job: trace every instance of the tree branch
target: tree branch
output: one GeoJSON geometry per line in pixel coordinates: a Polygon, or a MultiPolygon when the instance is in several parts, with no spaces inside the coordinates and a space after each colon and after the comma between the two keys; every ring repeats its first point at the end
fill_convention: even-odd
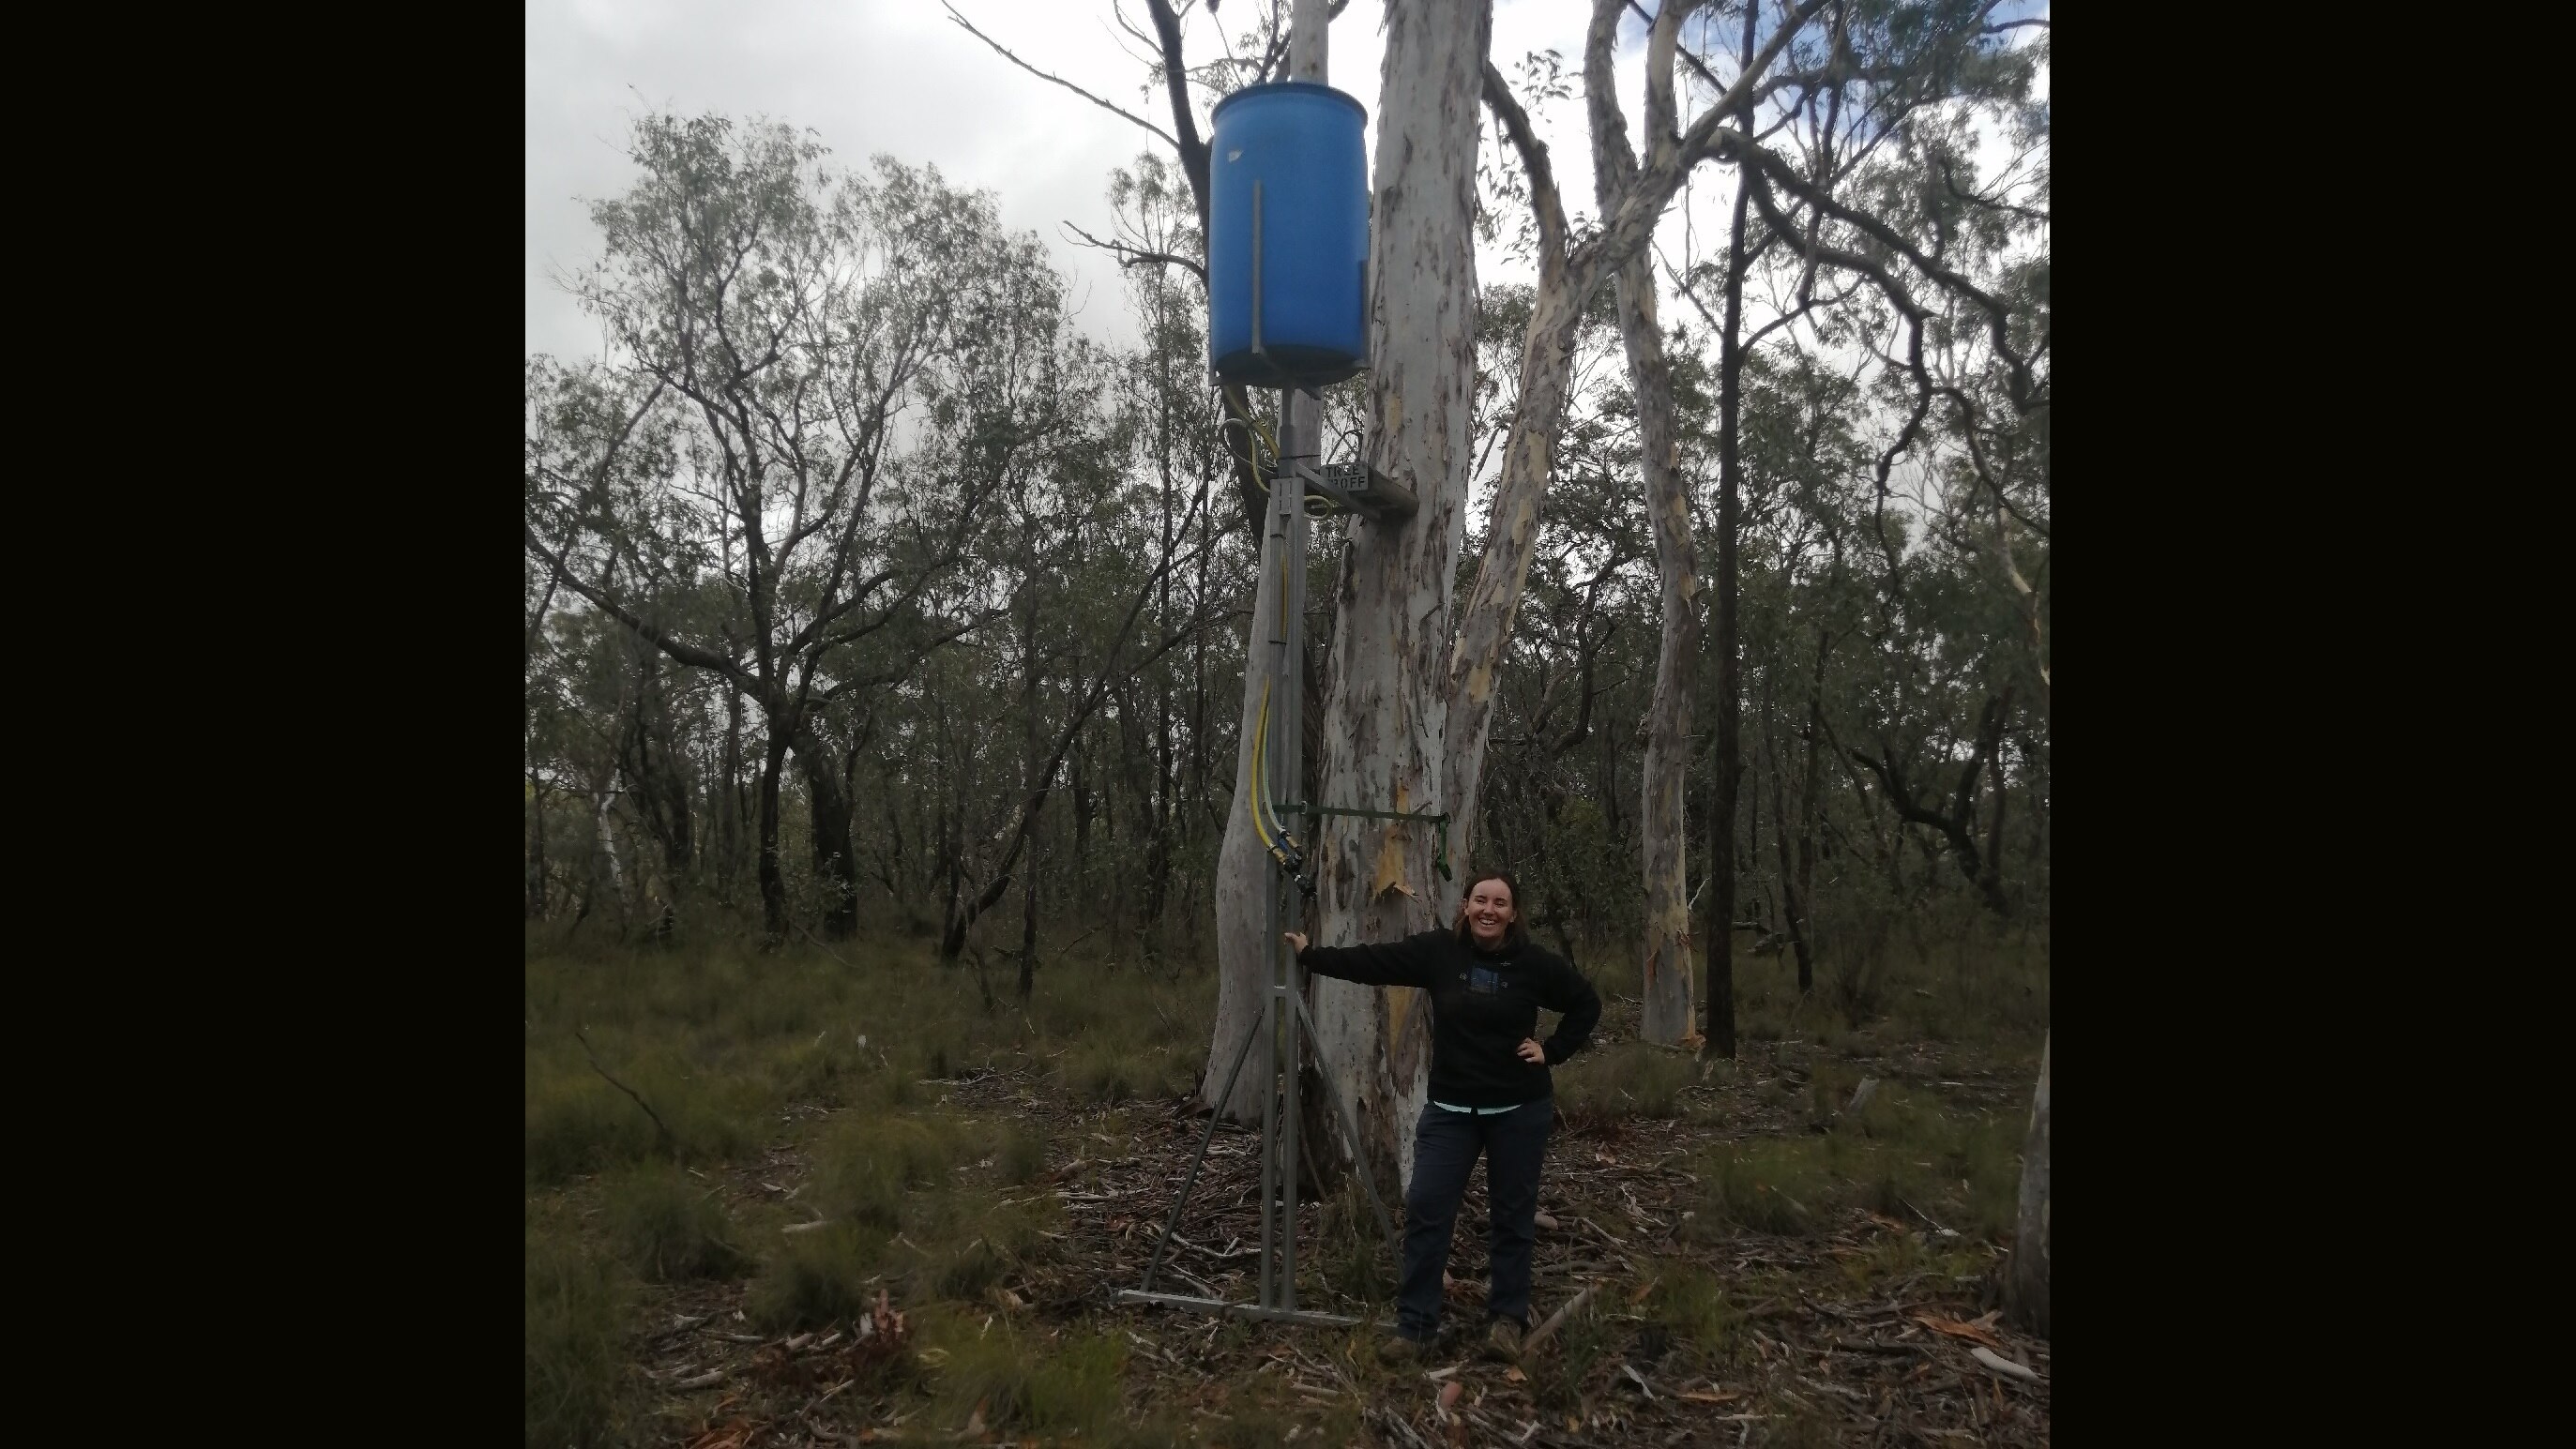
{"type": "Polygon", "coordinates": [[[1030,73],[1070,91],[1153,134],[1177,148],[1180,144],[1171,134],[1119,106],[1104,99],[1061,77],[1034,67],[979,30],[950,4],[943,4],[951,19],[1011,63],[1030,73]]]}
{"type": "Polygon", "coordinates": [[[1566,222],[1546,143],[1537,137],[1527,114],[1510,91],[1500,71],[1489,59],[1483,66],[1483,99],[1505,128],[1528,174],[1531,205],[1539,228],[1542,268],[1554,268],[1564,264],[1566,222]]]}
{"type": "Polygon", "coordinates": [[[1179,20],[1168,0],[1147,0],[1147,7],[1161,47],[1164,75],[1176,133],[1165,137],[1175,147],[1198,204],[1198,216],[1202,237],[1209,227],[1209,196],[1210,188],[1208,146],[1199,138],[1194,109],[1190,99],[1179,20]]]}
{"type": "Polygon", "coordinates": [[[1124,267],[1152,264],[1170,264],[1182,267],[1198,278],[1204,287],[1208,280],[1206,268],[1203,261],[1171,253],[1149,250],[1118,241],[1099,239],[1077,225],[1065,221],[1062,226],[1081,238],[1081,245],[1112,252],[1121,258],[1120,265],[1124,267]]]}

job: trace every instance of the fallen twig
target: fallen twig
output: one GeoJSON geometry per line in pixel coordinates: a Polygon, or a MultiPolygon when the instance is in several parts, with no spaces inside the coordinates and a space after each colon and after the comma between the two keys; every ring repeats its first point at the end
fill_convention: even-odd
{"type": "Polygon", "coordinates": [[[1982,1346],[1971,1346],[1970,1354],[1976,1361],[2001,1375],[2021,1381],[2035,1384],[2041,1382],[2041,1378],[2034,1370],[2006,1358],[1982,1346]]]}
{"type": "Polygon", "coordinates": [[[595,1070],[613,1086],[630,1097],[651,1119],[659,1132],[664,1146],[676,1146],[676,1138],[656,1111],[637,1093],[608,1072],[587,1040],[583,1030],[577,1027],[575,1034],[595,1070]]]}
{"type": "Polygon", "coordinates": [[[1579,1310],[1592,1296],[1599,1285],[1593,1284],[1587,1286],[1555,1311],[1523,1341],[1522,1350],[1524,1355],[1533,1352],[1558,1330],[1572,1313],[1579,1310]]]}

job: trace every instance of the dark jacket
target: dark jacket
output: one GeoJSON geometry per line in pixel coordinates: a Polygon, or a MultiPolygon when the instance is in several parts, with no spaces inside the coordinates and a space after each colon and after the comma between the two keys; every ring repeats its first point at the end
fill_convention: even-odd
{"type": "Polygon", "coordinates": [[[1527,940],[1489,955],[1458,939],[1452,931],[1422,932],[1391,944],[1342,947],[1309,946],[1297,959],[1311,973],[1363,984],[1413,986],[1431,993],[1433,1033],[1429,1094],[1433,1101],[1468,1107],[1516,1106],[1552,1095],[1550,1068],[1582,1049],[1598,1020],[1602,1003],[1590,983],[1567,961],[1527,940]],[[1542,1044],[1548,1066],[1528,1063],[1516,1055],[1519,1042],[1533,1036],[1540,1007],[1564,1013],[1556,1031],[1542,1044]]]}

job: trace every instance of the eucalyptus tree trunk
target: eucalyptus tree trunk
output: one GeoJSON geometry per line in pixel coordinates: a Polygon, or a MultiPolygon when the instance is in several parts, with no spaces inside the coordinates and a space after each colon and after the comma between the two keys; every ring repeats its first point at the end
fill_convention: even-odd
{"type": "Polygon", "coordinates": [[[529,848],[527,866],[526,917],[531,920],[543,919],[547,909],[544,792],[538,771],[532,767],[527,771],[529,808],[529,848]]]}
{"type": "Polygon", "coordinates": [[[2007,1307],[2015,1321],[2042,1338],[2049,1338],[2050,1122],[2050,1044],[2044,1039],[2042,1062],[2023,1153],[2023,1172],[2019,1190],[2016,1234],[2006,1284],[2007,1307]]]}
{"type": "MultiPolygon", "coordinates": [[[[2051,1039],[2044,1037],[2042,1062],[2024,1151],[2013,1256],[2006,1287],[2007,1304],[2017,1322],[2043,1338],[2049,1337],[2050,1137],[2049,1115],[2051,1039]]],[[[2001,552],[2009,579],[2023,598],[2042,688],[2040,693],[2043,722],[2051,719],[2052,697],[2035,592],[2013,564],[2007,547],[2001,552]]],[[[2041,813],[2035,806],[2032,811],[2036,819],[2041,813]]]]}
{"type": "Polygon", "coordinates": [[[848,793],[843,788],[831,751],[823,747],[810,722],[802,720],[794,733],[796,758],[808,784],[809,824],[814,871],[823,896],[823,937],[836,941],[855,935],[857,919],[857,869],[854,855],[853,812],[848,793]]]}
{"type": "MultiPolygon", "coordinates": [[[[1329,656],[1319,787],[1323,800],[1342,807],[1463,814],[1473,794],[1453,794],[1448,747],[1451,601],[1468,480],[1476,296],[1473,236],[1479,93],[1491,22],[1488,0],[1429,0],[1388,8],[1382,70],[1369,286],[1372,367],[1366,400],[1371,465],[1408,486],[1420,505],[1414,517],[1385,524],[1353,518],[1329,656]]],[[[1379,1182],[1401,1184],[1411,1174],[1412,1120],[1425,1102],[1429,1048],[1429,1005],[1420,991],[1314,982],[1317,1057],[1343,1086],[1379,1182]]],[[[1393,940],[1442,922],[1460,889],[1433,874],[1434,828],[1413,822],[1337,820],[1319,835],[1316,940],[1330,944],[1393,940]]]]}
{"type": "Polygon", "coordinates": [[[1696,563],[1691,516],[1675,439],[1671,377],[1656,316],[1655,282],[1650,261],[1641,251],[1616,273],[1617,308],[1638,410],[1642,469],[1660,579],[1661,634],[1642,774],[1641,841],[1646,895],[1641,1036],[1649,1042],[1670,1045],[1696,1039],[1694,975],[1689,916],[1686,798],[1695,660],[1698,648],[1696,563]]]}
{"type": "MultiPolygon", "coordinates": [[[[1735,821],[1741,772],[1741,691],[1738,630],[1741,400],[1743,291],[1749,187],[1740,167],[1728,243],[1720,343],[1718,554],[1714,627],[1718,676],[1718,716],[1714,733],[1710,821],[1710,898],[1706,918],[1709,988],[1706,1000],[1705,1049],[1730,1060],[1736,1056],[1733,963],[1733,923],[1736,918],[1735,821]]],[[[1749,71],[1754,57],[1755,12],[1746,8],[1739,51],[1743,67],[1749,71]]],[[[1745,93],[1738,125],[1751,132],[1751,98],[1745,93]]]]}
{"type": "Polygon", "coordinates": [[[1812,936],[1808,928],[1813,908],[1816,835],[1820,811],[1820,733],[1824,669],[1832,635],[1828,630],[1819,635],[1807,702],[1807,712],[1801,733],[1802,755],[1795,876],[1797,985],[1802,997],[1813,990],[1812,936]]]}
{"type": "Polygon", "coordinates": [[[625,878],[616,843],[612,810],[622,782],[613,772],[606,784],[593,788],[593,834],[591,903],[596,903],[603,883],[621,927],[625,916],[625,878]]]}

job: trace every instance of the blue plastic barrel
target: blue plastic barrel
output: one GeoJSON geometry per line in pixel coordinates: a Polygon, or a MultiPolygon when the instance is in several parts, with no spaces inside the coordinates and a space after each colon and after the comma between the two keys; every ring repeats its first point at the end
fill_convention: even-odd
{"type": "Polygon", "coordinates": [[[1368,190],[1363,138],[1366,111],[1354,98],[1322,84],[1290,81],[1248,87],[1225,98],[1214,109],[1210,161],[1210,360],[1219,379],[1250,385],[1315,387],[1347,379],[1365,366],[1365,296],[1368,237],[1368,190]]]}

